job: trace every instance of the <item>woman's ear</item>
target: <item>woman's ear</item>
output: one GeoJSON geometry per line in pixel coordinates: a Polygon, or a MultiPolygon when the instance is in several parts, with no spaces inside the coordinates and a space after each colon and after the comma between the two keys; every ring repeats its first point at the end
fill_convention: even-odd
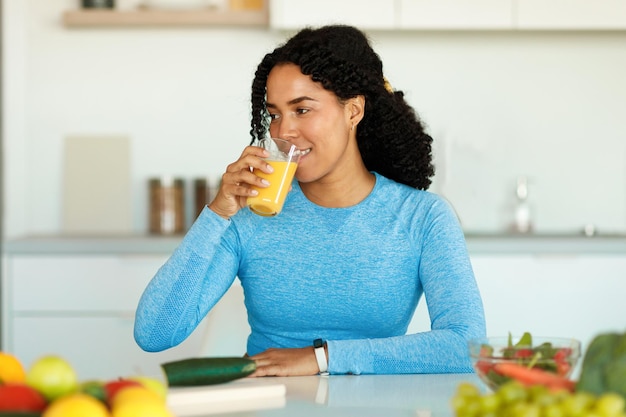
{"type": "Polygon", "coordinates": [[[365,104],[365,98],[362,94],[353,98],[348,101],[347,109],[349,110],[350,124],[351,128],[354,128],[361,121],[364,116],[365,104]]]}

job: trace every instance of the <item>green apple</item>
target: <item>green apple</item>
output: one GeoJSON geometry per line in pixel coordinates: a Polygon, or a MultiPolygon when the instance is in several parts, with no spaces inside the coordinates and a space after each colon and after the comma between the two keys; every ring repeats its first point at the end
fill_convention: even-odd
{"type": "Polygon", "coordinates": [[[78,391],[78,379],[75,371],[69,362],[59,356],[52,355],[48,355],[39,358],[32,364],[27,373],[26,380],[27,384],[39,391],[48,401],[52,401],[64,395],[78,391]]]}
{"type": "Polygon", "coordinates": [[[145,376],[130,376],[129,379],[137,381],[145,387],[158,394],[161,398],[165,398],[167,394],[167,387],[164,382],[156,378],[145,376]]]}

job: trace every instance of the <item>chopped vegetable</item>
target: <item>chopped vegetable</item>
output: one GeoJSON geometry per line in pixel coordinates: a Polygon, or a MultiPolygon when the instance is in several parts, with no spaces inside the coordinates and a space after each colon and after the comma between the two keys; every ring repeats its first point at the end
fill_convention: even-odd
{"type": "Polygon", "coordinates": [[[565,389],[571,392],[574,391],[575,383],[567,378],[555,374],[538,368],[529,368],[519,364],[508,362],[494,364],[494,371],[502,375],[516,380],[527,386],[536,385],[542,385],[554,390],[565,389]]]}

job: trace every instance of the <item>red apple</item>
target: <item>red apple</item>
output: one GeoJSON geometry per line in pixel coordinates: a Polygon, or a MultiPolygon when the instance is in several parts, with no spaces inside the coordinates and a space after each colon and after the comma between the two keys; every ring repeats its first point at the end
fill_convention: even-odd
{"type": "Polygon", "coordinates": [[[117,392],[126,387],[133,386],[139,386],[143,385],[138,381],[129,379],[120,378],[120,379],[109,381],[105,383],[104,388],[106,395],[106,400],[110,405],[112,400],[117,393],[117,392]]]}
{"type": "Polygon", "coordinates": [[[25,384],[14,383],[15,384],[0,385],[0,411],[40,412],[46,408],[47,403],[43,395],[33,388],[25,384]]]}

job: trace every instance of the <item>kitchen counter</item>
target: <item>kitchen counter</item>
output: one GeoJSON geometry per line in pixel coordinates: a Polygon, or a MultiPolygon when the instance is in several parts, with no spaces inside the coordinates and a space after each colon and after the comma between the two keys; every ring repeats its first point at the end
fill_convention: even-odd
{"type": "Polygon", "coordinates": [[[306,417],[313,416],[362,417],[373,416],[398,417],[402,416],[421,417],[450,417],[454,415],[450,406],[450,401],[459,383],[469,381],[485,389],[475,374],[426,374],[422,375],[340,375],[334,376],[278,377],[260,378],[258,384],[284,384],[286,388],[286,401],[255,410],[240,410],[247,406],[240,401],[234,403],[228,412],[214,414],[210,412],[211,408],[207,405],[207,413],[203,415],[237,417],[271,416],[291,416],[306,417]]]}
{"type": "MultiPolygon", "coordinates": [[[[469,252],[473,254],[626,254],[626,235],[619,234],[611,235],[599,235],[588,237],[581,234],[530,234],[526,235],[466,233],[466,239],[469,252]]],[[[169,236],[139,235],[117,236],[74,236],[51,235],[47,236],[32,236],[7,240],[4,244],[4,251],[8,254],[21,255],[42,254],[169,254],[175,249],[182,239],[181,235],[169,236]]]]}

